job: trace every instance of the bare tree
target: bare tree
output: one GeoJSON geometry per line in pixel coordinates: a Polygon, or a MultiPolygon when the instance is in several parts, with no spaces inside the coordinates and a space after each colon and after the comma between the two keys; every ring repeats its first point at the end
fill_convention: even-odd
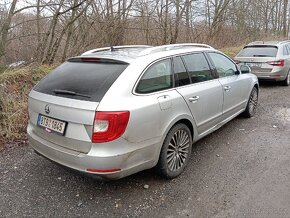
{"type": "Polygon", "coordinates": [[[76,55],[85,50],[98,47],[137,43],[154,45],[193,41],[207,43],[217,46],[234,45],[252,40],[268,38],[288,38],[290,21],[288,0],[71,0],[26,0],[22,1],[12,0],[5,0],[4,4],[0,2],[0,61],[4,64],[17,60],[36,61],[40,63],[50,64],[59,61],[63,61],[69,56],[76,55]]]}
{"type": "Polygon", "coordinates": [[[0,28],[0,64],[1,62],[5,63],[5,60],[2,59],[5,58],[7,44],[8,32],[11,24],[12,18],[15,13],[16,3],[17,5],[17,0],[13,0],[12,2],[6,18],[5,17],[2,25],[0,28]]]}

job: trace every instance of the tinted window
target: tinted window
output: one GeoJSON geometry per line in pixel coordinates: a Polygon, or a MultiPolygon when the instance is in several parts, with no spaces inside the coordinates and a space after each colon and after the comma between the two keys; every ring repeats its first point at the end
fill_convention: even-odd
{"type": "Polygon", "coordinates": [[[219,77],[223,77],[235,75],[237,71],[236,65],[229,59],[223,55],[216,53],[208,53],[214,64],[216,69],[219,76],[219,77]]]}
{"type": "Polygon", "coordinates": [[[175,81],[175,85],[176,87],[190,84],[190,81],[189,76],[183,63],[180,57],[175,57],[174,59],[173,57],[174,73],[175,81]]]}
{"type": "Polygon", "coordinates": [[[35,86],[34,90],[42,93],[75,99],[99,102],[110,87],[113,83],[118,77],[125,69],[129,65],[125,64],[102,63],[84,62],[65,62],[50,73],[44,78],[35,86]]]}
{"type": "Polygon", "coordinates": [[[283,48],[283,55],[289,55],[289,49],[287,45],[284,45],[283,48]]]}
{"type": "Polygon", "coordinates": [[[144,74],[138,84],[136,90],[137,93],[150,93],[152,92],[164,90],[172,87],[173,82],[172,81],[172,76],[171,63],[170,59],[168,59],[156,63],[151,66],[144,74]]]}
{"type": "Polygon", "coordinates": [[[290,44],[286,44],[287,49],[288,51],[288,55],[290,55],[290,44]]]}
{"type": "Polygon", "coordinates": [[[194,83],[195,83],[209,80],[214,79],[207,61],[203,53],[197,53],[196,54],[192,54],[183,56],[183,58],[190,76],[193,84],[194,83]]]}
{"type": "Polygon", "coordinates": [[[240,57],[276,57],[278,49],[277,47],[273,46],[247,46],[239,52],[237,56],[240,57]]]}

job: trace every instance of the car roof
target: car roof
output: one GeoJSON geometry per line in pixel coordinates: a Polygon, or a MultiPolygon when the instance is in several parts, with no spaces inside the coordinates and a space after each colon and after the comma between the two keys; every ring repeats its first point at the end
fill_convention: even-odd
{"type": "Polygon", "coordinates": [[[286,43],[290,43],[290,40],[286,40],[284,41],[255,41],[250,43],[245,46],[246,47],[252,46],[256,46],[257,44],[257,46],[261,45],[270,46],[278,46],[286,43]]]}
{"type": "Polygon", "coordinates": [[[199,51],[212,50],[216,50],[210,46],[205,44],[191,43],[184,43],[182,44],[174,44],[159,46],[133,45],[135,46],[118,46],[101,48],[90,50],[86,52],[79,56],[72,58],[90,58],[107,59],[116,60],[122,62],[130,63],[140,57],[151,55],[157,56],[161,58],[168,56],[190,52],[199,51]]]}

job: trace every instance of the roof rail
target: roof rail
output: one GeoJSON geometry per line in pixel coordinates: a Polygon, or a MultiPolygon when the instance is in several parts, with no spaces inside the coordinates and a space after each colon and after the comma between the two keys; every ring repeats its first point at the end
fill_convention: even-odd
{"type": "Polygon", "coordinates": [[[247,45],[260,44],[264,44],[266,42],[262,41],[254,41],[252,42],[251,42],[247,45]]]}
{"type": "Polygon", "coordinates": [[[276,45],[285,43],[289,43],[290,41],[290,40],[283,40],[281,41],[257,41],[251,42],[248,44],[246,45],[250,45],[263,44],[271,44],[276,45]]]}
{"type": "Polygon", "coordinates": [[[107,51],[111,51],[123,49],[134,48],[142,48],[147,49],[145,48],[150,48],[153,46],[143,45],[125,45],[123,46],[116,46],[106,47],[100,48],[89,50],[81,54],[81,55],[85,55],[99,52],[107,51]]]}
{"type": "Polygon", "coordinates": [[[285,43],[289,43],[290,41],[290,40],[284,40],[278,43],[281,43],[279,44],[285,43]]]}
{"type": "Polygon", "coordinates": [[[189,47],[200,47],[213,49],[214,48],[206,44],[194,43],[182,43],[180,44],[173,44],[158,46],[149,48],[144,50],[139,53],[139,56],[141,56],[149,54],[158,52],[171,50],[184,48],[189,47]]]}

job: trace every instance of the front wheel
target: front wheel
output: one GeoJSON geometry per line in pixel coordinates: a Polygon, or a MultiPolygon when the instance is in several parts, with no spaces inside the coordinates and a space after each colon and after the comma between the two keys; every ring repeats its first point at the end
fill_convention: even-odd
{"type": "Polygon", "coordinates": [[[249,118],[254,116],[256,112],[258,104],[258,89],[255,87],[253,87],[253,88],[250,95],[247,106],[243,114],[245,117],[249,118]]]}
{"type": "Polygon", "coordinates": [[[165,178],[172,179],[180,175],[184,170],[184,169],[188,163],[191,154],[192,148],[192,139],[191,132],[188,127],[184,124],[180,123],[172,127],[168,133],[163,143],[158,163],[156,167],[158,173],[165,177],[165,178]]]}

